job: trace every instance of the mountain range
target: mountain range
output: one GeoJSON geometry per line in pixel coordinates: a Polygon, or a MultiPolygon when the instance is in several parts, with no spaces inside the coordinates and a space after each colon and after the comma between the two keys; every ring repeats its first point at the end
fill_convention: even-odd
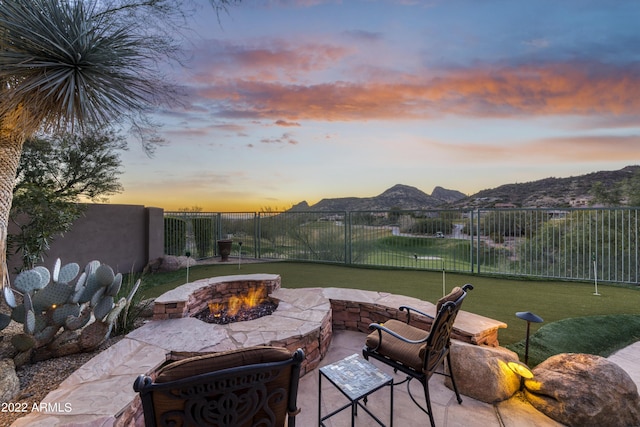
{"type": "Polygon", "coordinates": [[[397,184],[377,196],[367,197],[326,198],[311,206],[305,200],[293,206],[289,211],[319,211],[323,212],[336,211],[355,211],[399,209],[406,210],[457,208],[521,207],[532,208],[550,208],[581,207],[590,205],[592,197],[592,189],[595,183],[599,182],[609,189],[640,172],[640,165],[634,165],[615,171],[601,171],[573,177],[557,178],[552,177],[530,182],[507,184],[491,189],[483,190],[470,196],[458,191],[436,186],[430,195],[415,187],[401,184],[397,184]]]}

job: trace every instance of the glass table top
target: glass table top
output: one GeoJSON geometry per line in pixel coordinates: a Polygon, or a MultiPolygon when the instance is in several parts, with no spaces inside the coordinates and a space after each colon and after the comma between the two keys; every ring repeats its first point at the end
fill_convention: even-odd
{"type": "Polygon", "coordinates": [[[352,400],[357,400],[392,381],[392,377],[385,373],[356,353],[337,362],[320,368],[320,372],[352,400]]]}

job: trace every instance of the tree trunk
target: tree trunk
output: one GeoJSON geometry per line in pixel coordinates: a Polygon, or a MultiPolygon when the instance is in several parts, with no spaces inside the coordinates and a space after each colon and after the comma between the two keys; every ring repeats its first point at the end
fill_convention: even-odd
{"type": "Polygon", "coordinates": [[[19,163],[23,145],[27,135],[21,131],[20,123],[21,115],[19,111],[14,115],[9,115],[0,118],[0,277],[2,288],[9,285],[9,274],[6,261],[8,228],[10,211],[12,202],[17,170],[19,163]]]}

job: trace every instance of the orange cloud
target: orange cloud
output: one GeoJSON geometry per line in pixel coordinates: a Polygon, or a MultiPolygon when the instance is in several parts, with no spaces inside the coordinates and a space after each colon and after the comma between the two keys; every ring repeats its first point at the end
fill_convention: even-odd
{"type": "Polygon", "coordinates": [[[430,146],[440,151],[448,153],[460,161],[479,162],[477,161],[503,163],[508,160],[517,163],[523,160],[530,162],[579,162],[626,161],[632,163],[640,159],[640,135],[636,136],[588,136],[564,138],[551,138],[522,143],[521,141],[507,145],[485,144],[464,144],[429,142],[430,146]]]}
{"type": "Polygon", "coordinates": [[[426,119],[452,114],[474,117],[514,117],[556,115],[577,115],[590,116],[613,115],[632,115],[640,113],[640,72],[633,67],[622,68],[600,64],[554,64],[545,66],[526,66],[496,69],[484,68],[452,71],[438,77],[426,78],[402,75],[402,81],[337,82],[303,85],[240,79],[215,80],[215,84],[200,88],[197,95],[217,102],[219,115],[229,117],[245,117],[294,120],[346,121],[377,119],[426,119]]]}

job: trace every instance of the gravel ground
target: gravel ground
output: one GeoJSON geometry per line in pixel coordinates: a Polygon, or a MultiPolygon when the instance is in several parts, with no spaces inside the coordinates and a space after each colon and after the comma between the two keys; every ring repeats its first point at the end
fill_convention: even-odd
{"type": "MultiPolygon", "coordinates": [[[[82,353],[51,359],[17,368],[16,373],[20,382],[20,390],[10,403],[19,403],[18,408],[27,408],[26,412],[10,411],[9,404],[0,409],[0,427],[8,427],[17,419],[27,415],[34,404],[38,405],[48,393],[56,389],[58,385],[84,364],[105,349],[121,340],[124,336],[112,336],[97,349],[91,352],[82,353]]],[[[23,325],[12,321],[9,326],[0,332],[0,359],[12,358],[15,352],[11,343],[12,336],[23,332],[23,325]]],[[[9,309],[1,303],[0,312],[10,313],[9,309]]],[[[142,325],[146,318],[139,317],[136,327],[142,325]]],[[[150,316],[152,311],[144,314],[150,316]]]]}
{"type": "MultiPolygon", "coordinates": [[[[56,389],[59,384],[90,359],[102,351],[120,340],[123,336],[117,336],[109,339],[93,352],[75,354],[59,358],[52,359],[21,367],[15,370],[20,382],[20,391],[10,402],[17,403],[19,408],[27,408],[25,412],[17,412],[8,407],[3,407],[0,413],[0,426],[9,426],[17,419],[28,414],[34,404],[38,405],[49,392],[56,389]]],[[[10,341],[12,336],[22,332],[22,325],[12,321],[9,326],[3,330],[0,336],[0,358],[11,357],[12,349],[10,341]]]]}

